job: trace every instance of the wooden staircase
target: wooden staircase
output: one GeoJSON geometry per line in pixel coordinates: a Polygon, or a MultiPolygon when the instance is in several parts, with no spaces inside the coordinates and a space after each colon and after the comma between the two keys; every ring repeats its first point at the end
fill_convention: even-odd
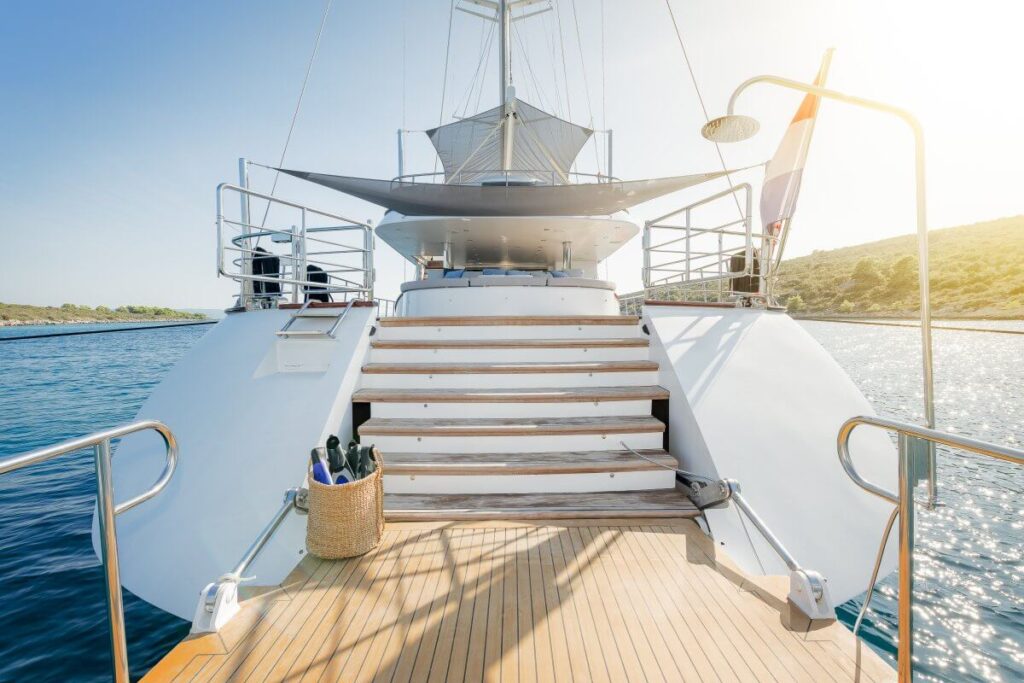
{"type": "Polygon", "coordinates": [[[390,521],[652,518],[692,517],[699,514],[687,498],[675,489],[674,458],[663,449],[665,424],[652,415],[653,402],[667,400],[670,394],[657,384],[658,365],[648,359],[648,343],[635,316],[560,316],[556,317],[446,317],[381,319],[354,402],[368,405],[369,417],[357,427],[362,443],[377,445],[385,460],[385,512],[390,521]]]}

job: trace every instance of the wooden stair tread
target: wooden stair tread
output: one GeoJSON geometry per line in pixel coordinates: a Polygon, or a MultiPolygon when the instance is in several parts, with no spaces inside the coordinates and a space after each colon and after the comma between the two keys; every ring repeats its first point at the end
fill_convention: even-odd
{"type": "Polygon", "coordinates": [[[517,349],[540,348],[550,349],[569,348],[618,348],[649,347],[649,340],[645,337],[630,338],[568,339],[454,340],[433,341],[425,340],[375,340],[371,342],[372,348],[409,350],[414,349],[517,349]]]}
{"type": "Polygon", "coordinates": [[[375,402],[402,403],[436,403],[443,402],[466,403],[549,403],[652,400],[669,399],[669,391],[659,386],[628,386],[624,387],[591,387],[508,389],[402,389],[366,388],[357,390],[353,395],[352,402],[363,403],[375,402]]]}
{"type": "Polygon", "coordinates": [[[610,451],[579,451],[524,453],[384,453],[387,475],[505,475],[594,473],[660,470],[664,467],[674,468],[678,466],[676,460],[664,449],[641,449],[637,451],[648,460],[638,457],[628,450],[610,451]]]}
{"type": "Polygon", "coordinates": [[[363,366],[362,373],[369,374],[517,374],[540,373],[623,372],[650,371],[659,369],[658,363],[652,361],[641,360],[637,361],[558,362],[482,363],[370,363],[363,366]]]}
{"type": "Polygon", "coordinates": [[[513,326],[536,325],[636,325],[640,322],[638,316],[609,315],[602,316],[452,316],[392,317],[382,318],[378,321],[381,327],[419,327],[452,326],[513,326]]]}
{"type": "Polygon", "coordinates": [[[637,433],[660,433],[665,431],[665,424],[652,416],[541,418],[445,418],[431,419],[371,418],[358,427],[360,436],[391,435],[434,436],[520,436],[584,434],[637,433]]]}
{"type": "Polygon", "coordinates": [[[697,517],[700,513],[689,499],[676,489],[662,490],[601,492],[597,493],[504,494],[384,494],[385,517],[390,521],[559,519],[682,517],[697,517]]]}

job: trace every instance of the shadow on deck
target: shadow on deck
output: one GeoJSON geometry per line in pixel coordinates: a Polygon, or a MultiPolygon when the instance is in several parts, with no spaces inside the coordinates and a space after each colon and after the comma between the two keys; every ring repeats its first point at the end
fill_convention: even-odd
{"type": "Polygon", "coordinates": [[[689,520],[562,521],[558,522],[389,523],[380,547],[363,557],[343,561],[303,560],[282,585],[247,599],[240,614],[218,634],[193,637],[182,642],[147,675],[146,681],[415,681],[548,680],[601,681],[647,680],[684,681],[893,681],[895,672],[837,622],[810,623],[798,613],[792,617],[785,598],[788,580],[774,578],[751,580],[724,558],[716,558],[714,544],[689,520]]]}

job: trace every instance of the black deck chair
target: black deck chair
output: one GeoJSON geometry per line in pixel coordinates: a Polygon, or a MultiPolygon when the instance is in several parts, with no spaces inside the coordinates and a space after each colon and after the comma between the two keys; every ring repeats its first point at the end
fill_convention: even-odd
{"type": "MultiPolygon", "coordinates": [[[[331,296],[326,287],[319,287],[311,285],[305,285],[303,289],[306,301],[327,302],[332,302],[331,296]]],[[[329,279],[327,273],[320,267],[313,265],[307,265],[306,269],[307,273],[307,281],[327,285],[329,279]]]]}
{"type": "MultiPolygon", "coordinates": [[[[261,247],[257,246],[254,250],[256,254],[253,259],[252,266],[252,275],[280,278],[280,258],[261,247]]],[[[254,280],[253,285],[254,296],[260,298],[271,298],[281,296],[281,285],[279,281],[270,282],[258,280],[254,280]]]]}

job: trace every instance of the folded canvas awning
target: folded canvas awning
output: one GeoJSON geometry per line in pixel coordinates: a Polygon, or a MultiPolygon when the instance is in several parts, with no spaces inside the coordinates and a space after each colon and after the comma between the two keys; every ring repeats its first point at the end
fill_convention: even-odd
{"type": "Polygon", "coordinates": [[[505,105],[426,131],[443,165],[447,182],[456,179],[461,184],[469,183],[502,169],[515,172],[517,176],[534,178],[547,184],[562,184],[567,182],[567,175],[580,150],[593,133],[590,129],[568,122],[514,97],[505,105]],[[509,158],[507,167],[503,167],[503,147],[507,144],[509,158]],[[511,127],[510,135],[506,137],[506,127],[511,127]]]}
{"type": "Polygon", "coordinates": [[[429,184],[351,177],[284,169],[277,169],[284,173],[340,191],[405,215],[496,216],[519,216],[538,215],[561,216],[594,216],[609,215],[663,195],[718,178],[735,171],[724,171],[644,180],[560,185],[475,185],[429,184]]]}

